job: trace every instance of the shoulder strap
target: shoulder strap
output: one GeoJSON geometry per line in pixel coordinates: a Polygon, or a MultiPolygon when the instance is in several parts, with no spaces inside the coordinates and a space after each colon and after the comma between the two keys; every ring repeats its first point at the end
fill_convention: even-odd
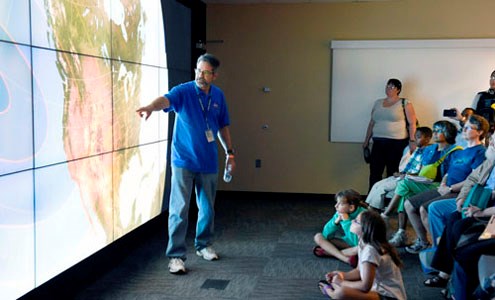
{"type": "Polygon", "coordinates": [[[404,116],[405,117],[406,131],[408,130],[409,124],[407,117],[407,115],[405,109],[405,98],[401,98],[401,100],[404,116]]]}
{"type": "MultiPolygon", "coordinates": [[[[405,105],[406,98],[401,98],[402,106],[405,118],[406,128],[407,131],[409,127],[409,123],[408,121],[406,112],[405,107],[406,103],[405,105]]],[[[416,120],[416,126],[420,125],[419,124],[419,122],[417,118],[416,120]]]]}
{"type": "Polygon", "coordinates": [[[445,159],[451,152],[459,150],[463,150],[463,148],[461,146],[457,145],[451,149],[445,154],[436,162],[439,164],[441,164],[445,159]]]}

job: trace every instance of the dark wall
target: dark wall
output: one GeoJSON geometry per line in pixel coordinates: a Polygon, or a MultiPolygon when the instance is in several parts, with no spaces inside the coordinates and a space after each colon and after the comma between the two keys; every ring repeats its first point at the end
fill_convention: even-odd
{"type": "MultiPolygon", "coordinates": [[[[197,58],[205,52],[202,47],[197,48],[206,40],[206,6],[202,1],[184,0],[162,0],[163,15],[165,16],[165,34],[169,80],[169,89],[183,82],[192,80],[194,77],[193,69],[195,68],[197,58]]],[[[167,166],[166,175],[165,189],[162,207],[164,211],[168,209],[170,190],[171,168],[170,170],[170,162],[167,166]]],[[[172,139],[174,119],[174,114],[170,112],[169,121],[169,142],[172,139]]],[[[171,162],[171,148],[169,143],[167,157],[167,161],[171,162]]]]}
{"type": "Polygon", "coordinates": [[[206,6],[202,1],[184,0],[162,0],[162,7],[164,8],[166,40],[166,46],[169,74],[169,86],[170,88],[182,82],[188,81],[193,79],[193,70],[196,64],[196,59],[205,52],[200,46],[206,39],[206,6]]]}

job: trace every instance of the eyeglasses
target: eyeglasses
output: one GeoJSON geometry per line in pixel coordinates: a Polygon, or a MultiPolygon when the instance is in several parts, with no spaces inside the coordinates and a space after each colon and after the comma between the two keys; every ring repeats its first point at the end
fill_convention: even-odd
{"type": "Polygon", "coordinates": [[[358,225],[362,225],[361,224],[357,219],[353,219],[352,222],[358,225]]]}
{"type": "Polygon", "coordinates": [[[462,130],[464,131],[471,130],[475,131],[480,130],[474,126],[470,126],[464,125],[466,126],[463,126],[462,130]]]}
{"type": "Polygon", "coordinates": [[[393,85],[388,85],[387,84],[386,89],[394,89],[397,87],[393,85]]]}
{"type": "Polygon", "coordinates": [[[435,128],[431,131],[434,133],[443,133],[443,129],[437,128],[435,128]]]}
{"type": "Polygon", "coordinates": [[[495,80],[495,76],[491,76],[490,79],[491,80],[495,80]]]}
{"type": "Polygon", "coordinates": [[[204,77],[208,77],[213,75],[214,73],[214,71],[205,70],[201,70],[196,68],[195,70],[194,68],[195,73],[198,75],[203,75],[204,77]]]}

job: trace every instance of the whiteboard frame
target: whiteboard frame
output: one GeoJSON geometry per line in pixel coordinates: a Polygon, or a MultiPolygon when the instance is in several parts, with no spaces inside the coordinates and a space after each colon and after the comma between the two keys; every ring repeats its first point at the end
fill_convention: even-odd
{"type": "MultiPolygon", "coordinates": [[[[443,95],[431,95],[431,99],[427,99],[417,86],[413,87],[415,91],[408,90],[408,83],[400,69],[395,70],[387,77],[382,76],[378,79],[374,78],[370,81],[378,80],[380,85],[379,89],[375,89],[367,101],[373,101],[385,96],[383,89],[388,78],[399,78],[403,83],[403,92],[400,96],[411,99],[414,105],[418,100],[417,111],[420,125],[431,126],[432,122],[443,118],[441,114],[444,108],[456,107],[460,109],[471,106],[473,100],[477,92],[488,89],[488,76],[495,68],[495,39],[429,39],[407,40],[333,40],[329,42],[330,54],[330,88],[329,95],[330,99],[329,124],[329,133],[328,138],[330,142],[340,142],[359,143],[363,142],[366,129],[360,128],[363,134],[359,137],[355,135],[347,139],[341,134],[335,134],[337,127],[333,119],[342,118],[342,112],[335,110],[334,95],[335,83],[339,75],[334,73],[336,68],[335,53],[344,53],[340,50],[361,51],[387,51],[388,55],[395,52],[399,56],[403,51],[430,51],[437,54],[444,48],[447,55],[452,51],[458,53],[474,51],[480,51],[485,53],[493,53],[489,63],[475,68],[473,72],[460,72],[470,77],[466,80],[468,87],[457,93],[460,99],[453,101],[450,94],[447,102],[447,97],[443,95]],[[423,118],[422,113],[427,106],[428,110],[423,118]],[[436,106],[430,108],[429,104],[434,102],[436,106]]],[[[363,118],[369,121],[372,103],[364,103],[368,106],[364,108],[360,105],[346,105],[352,109],[362,110],[358,116],[353,117],[361,123],[363,118]],[[368,112],[363,116],[364,109],[368,112]]],[[[447,75],[443,74],[437,76],[453,76],[451,83],[464,82],[454,71],[450,70],[447,75]]],[[[439,79],[439,83],[445,85],[446,83],[439,79]]],[[[427,70],[431,73],[436,70],[427,70]]],[[[377,85],[379,83],[375,82],[371,84],[377,85]]],[[[440,85],[440,89],[446,88],[440,85]]],[[[414,82],[420,85],[421,82],[414,82]]],[[[473,65],[477,64],[476,60],[473,65]]]]}

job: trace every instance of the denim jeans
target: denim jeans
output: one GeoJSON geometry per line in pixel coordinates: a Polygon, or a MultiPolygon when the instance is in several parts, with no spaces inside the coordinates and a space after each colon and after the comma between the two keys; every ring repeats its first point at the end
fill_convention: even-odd
{"type": "Polygon", "coordinates": [[[198,210],[198,219],[196,227],[195,248],[199,250],[211,245],[214,231],[214,206],[218,177],[217,173],[196,173],[185,169],[172,166],[171,191],[169,207],[168,229],[169,237],[166,255],[171,258],[177,258],[186,259],[186,247],[185,242],[188,225],[188,216],[193,183],[195,184],[196,199],[198,210]]]}
{"type": "Polygon", "coordinates": [[[456,199],[454,198],[452,199],[447,199],[434,202],[428,207],[428,217],[430,228],[430,232],[432,239],[433,245],[437,247],[437,239],[442,236],[443,231],[447,222],[449,215],[456,210],[456,199]]]}

